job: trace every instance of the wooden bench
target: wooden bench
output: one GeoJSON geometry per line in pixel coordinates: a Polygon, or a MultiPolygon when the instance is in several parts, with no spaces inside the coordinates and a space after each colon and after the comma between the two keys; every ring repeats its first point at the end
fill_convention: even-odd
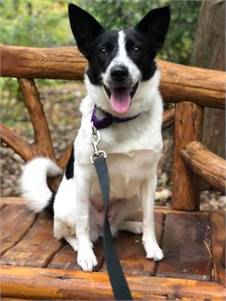
{"type": "MultiPolygon", "coordinates": [[[[202,132],[203,110],[205,106],[225,109],[225,92],[226,74],[221,72],[179,65],[159,60],[158,63],[162,73],[161,90],[165,102],[175,103],[175,107],[164,113],[163,128],[174,122],[174,144],[173,189],[171,208],[163,207],[156,207],[155,218],[158,239],[165,254],[165,259],[158,263],[146,259],[141,241],[141,236],[122,232],[115,242],[121,262],[127,277],[134,299],[156,300],[195,301],[226,300],[226,283],[224,246],[225,236],[225,212],[207,212],[199,211],[200,178],[224,193],[226,186],[226,162],[209,151],[201,144],[202,132]]],[[[1,198],[0,209],[2,231],[0,261],[1,292],[3,300],[22,299],[31,300],[35,299],[100,300],[112,299],[112,294],[105,265],[101,243],[95,244],[95,251],[98,257],[99,265],[94,273],[83,273],[76,264],[76,255],[68,245],[53,238],[51,220],[46,213],[36,215],[27,209],[22,198],[1,198]]],[[[6,77],[17,77],[34,130],[34,144],[29,144],[4,125],[0,126],[1,140],[27,161],[38,155],[44,155],[56,160],[61,167],[65,166],[70,154],[71,146],[67,148],[60,158],[55,157],[50,133],[34,78],[82,80],[86,62],[76,49],[71,47],[47,49],[28,48],[9,46],[0,46],[2,58],[1,74],[6,77]]],[[[55,189],[59,181],[54,180],[50,183],[55,189]]]]}

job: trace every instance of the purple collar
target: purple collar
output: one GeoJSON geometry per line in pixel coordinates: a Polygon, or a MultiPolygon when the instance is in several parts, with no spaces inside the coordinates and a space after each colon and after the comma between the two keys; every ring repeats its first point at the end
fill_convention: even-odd
{"type": "Polygon", "coordinates": [[[114,123],[121,123],[129,121],[134,119],[138,117],[140,114],[130,117],[120,118],[112,115],[94,106],[94,108],[92,114],[91,121],[96,129],[101,130],[99,129],[104,129],[108,127],[114,123]]]}

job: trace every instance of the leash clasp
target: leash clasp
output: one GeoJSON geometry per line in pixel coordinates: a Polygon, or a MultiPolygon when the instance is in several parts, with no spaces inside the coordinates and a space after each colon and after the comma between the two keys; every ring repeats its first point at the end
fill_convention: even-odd
{"type": "Polygon", "coordinates": [[[93,124],[92,125],[92,132],[91,136],[93,149],[94,149],[94,153],[90,158],[91,163],[94,164],[95,157],[96,158],[100,158],[98,157],[103,156],[105,158],[107,158],[107,155],[105,151],[101,150],[100,151],[98,146],[101,140],[101,136],[99,131],[95,128],[93,124]]]}

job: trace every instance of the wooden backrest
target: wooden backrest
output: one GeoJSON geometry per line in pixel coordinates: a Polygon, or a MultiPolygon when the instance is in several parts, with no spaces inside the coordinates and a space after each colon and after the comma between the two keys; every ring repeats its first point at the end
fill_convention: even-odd
{"type": "MultiPolygon", "coordinates": [[[[175,103],[177,108],[164,112],[164,128],[174,121],[175,134],[173,176],[173,189],[172,208],[182,210],[197,210],[199,206],[199,187],[197,179],[197,174],[220,190],[225,192],[226,182],[226,166],[225,161],[206,150],[201,144],[193,141],[201,141],[202,134],[203,110],[205,106],[225,109],[225,92],[226,74],[223,72],[180,65],[160,60],[156,60],[161,71],[161,80],[160,89],[165,103],[175,103]],[[206,157],[213,163],[209,169],[204,171],[206,157]]],[[[16,77],[23,93],[24,101],[29,113],[34,130],[35,142],[31,145],[16,135],[4,125],[0,125],[0,132],[2,141],[12,148],[25,160],[29,160],[38,155],[48,156],[57,162],[61,167],[65,167],[71,151],[70,144],[64,154],[57,160],[55,156],[50,133],[34,78],[82,80],[87,63],[75,47],[48,48],[39,48],[8,46],[1,45],[0,49],[2,60],[1,75],[5,77],[16,77]]]]}

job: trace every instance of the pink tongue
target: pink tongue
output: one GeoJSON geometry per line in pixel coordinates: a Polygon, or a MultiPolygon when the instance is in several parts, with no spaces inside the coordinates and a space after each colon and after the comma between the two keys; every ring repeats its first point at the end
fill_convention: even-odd
{"type": "Polygon", "coordinates": [[[130,93],[128,88],[113,88],[111,92],[111,105],[112,109],[118,113],[124,113],[128,111],[130,104],[131,100],[130,93]]]}

